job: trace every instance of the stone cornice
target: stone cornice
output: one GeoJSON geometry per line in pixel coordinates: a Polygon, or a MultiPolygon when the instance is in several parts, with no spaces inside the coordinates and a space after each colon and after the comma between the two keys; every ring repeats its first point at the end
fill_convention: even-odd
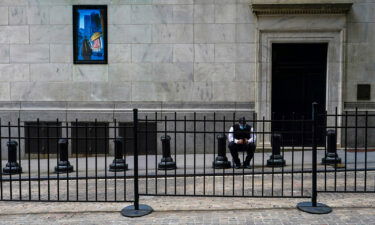
{"type": "Polygon", "coordinates": [[[353,3],[320,3],[314,4],[316,3],[290,4],[282,4],[276,3],[274,4],[251,4],[251,8],[256,15],[262,15],[285,14],[344,14],[348,13],[351,8],[353,3]]]}

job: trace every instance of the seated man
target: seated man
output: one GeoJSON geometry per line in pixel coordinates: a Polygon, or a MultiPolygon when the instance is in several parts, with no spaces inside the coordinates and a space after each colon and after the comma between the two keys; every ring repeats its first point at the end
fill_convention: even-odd
{"type": "Polygon", "coordinates": [[[244,168],[250,168],[250,162],[254,154],[256,146],[256,135],[253,129],[250,125],[246,123],[245,117],[239,118],[239,123],[234,125],[230,128],[228,137],[229,143],[228,147],[229,147],[233,160],[233,166],[237,169],[241,167],[241,163],[237,153],[240,151],[246,151],[247,155],[245,160],[243,164],[244,168]]]}

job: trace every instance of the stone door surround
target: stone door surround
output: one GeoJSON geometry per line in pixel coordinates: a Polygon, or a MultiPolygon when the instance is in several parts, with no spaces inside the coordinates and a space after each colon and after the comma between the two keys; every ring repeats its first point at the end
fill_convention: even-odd
{"type": "MultiPolygon", "coordinates": [[[[346,18],[346,14],[349,10],[352,4],[337,4],[335,9],[335,4],[329,4],[329,7],[323,7],[325,4],[255,4],[251,5],[253,11],[257,16],[257,80],[256,103],[255,108],[260,119],[264,116],[267,121],[271,118],[271,109],[272,47],[272,43],[328,43],[327,64],[326,110],[330,113],[334,113],[337,106],[337,112],[341,114],[343,105],[343,90],[345,79],[345,68],[346,18]]],[[[334,123],[334,119],[327,121],[329,125],[334,123]]],[[[268,123],[265,129],[269,131],[271,127],[268,123]]],[[[269,139],[264,141],[269,143],[269,139]]],[[[338,121],[340,126],[341,121],[338,121]]]]}

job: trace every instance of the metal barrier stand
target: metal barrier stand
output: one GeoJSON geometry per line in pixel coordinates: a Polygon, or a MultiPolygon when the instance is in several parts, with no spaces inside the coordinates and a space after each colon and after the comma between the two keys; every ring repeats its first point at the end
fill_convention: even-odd
{"type": "Polygon", "coordinates": [[[144,216],[150,214],[153,210],[150,206],[143,204],[139,204],[139,189],[138,178],[139,180],[138,171],[138,119],[138,109],[133,109],[133,120],[134,150],[134,205],[132,205],[128,206],[123,209],[122,208],[121,214],[126,217],[139,217],[144,216]]]}
{"type": "Polygon", "coordinates": [[[318,104],[314,102],[312,105],[312,120],[313,124],[312,129],[312,195],[311,202],[302,202],[297,204],[297,208],[302,211],[305,212],[313,214],[327,214],[331,212],[332,212],[332,208],[326,205],[321,203],[317,203],[317,137],[317,133],[316,135],[317,129],[317,108],[318,104]]]}

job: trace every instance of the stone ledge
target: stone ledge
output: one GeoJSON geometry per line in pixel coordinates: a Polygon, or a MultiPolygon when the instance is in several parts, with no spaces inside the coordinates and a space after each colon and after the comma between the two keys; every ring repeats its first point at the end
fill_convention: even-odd
{"type": "Polygon", "coordinates": [[[363,111],[364,110],[371,110],[371,111],[375,110],[375,102],[344,102],[344,110],[350,110],[348,109],[355,110],[356,108],[363,111]]]}
{"type": "Polygon", "coordinates": [[[278,4],[280,3],[258,4],[255,3],[251,5],[253,11],[257,16],[261,15],[286,14],[344,14],[348,13],[354,3],[314,3],[292,4],[278,4]]]}
{"type": "Polygon", "coordinates": [[[27,102],[13,101],[5,102],[0,102],[0,111],[18,111],[22,112],[33,111],[56,111],[73,112],[77,111],[82,112],[111,112],[130,111],[134,108],[138,108],[141,111],[246,111],[254,111],[255,106],[255,102],[138,102],[116,101],[94,102],[86,102],[44,101],[33,101],[27,102]]]}

